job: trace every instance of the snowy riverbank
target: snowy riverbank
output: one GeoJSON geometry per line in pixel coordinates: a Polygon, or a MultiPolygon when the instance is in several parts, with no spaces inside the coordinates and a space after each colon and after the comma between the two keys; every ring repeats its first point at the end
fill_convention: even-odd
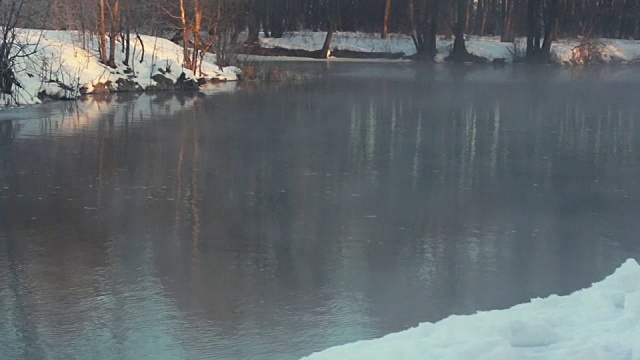
{"type": "MultiPolygon", "coordinates": [[[[386,39],[382,39],[376,34],[339,32],[334,34],[332,42],[332,49],[360,52],[377,53],[401,53],[408,57],[415,54],[415,48],[410,36],[398,34],[390,34],[386,39]]],[[[468,50],[472,54],[486,58],[490,62],[500,58],[507,62],[512,62],[516,55],[520,56],[524,55],[525,39],[521,38],[514,43],[508,43],[500,42],[500,37],[490,37],[468,36],[466,42],[468,50]]],[[[602,55],[602,62],[610,62],[627,63],[640,61],[640,40],[601,39],[595,42],[595,46],[602,55]]],[[[326,36],[326,32],[295,32],[286,34],[281,38],[260,38],[261,46],[267,48],[282,48],[286,49],[312,51],[321,49],[326,36]]],[[[578,38],[570,40],[559,40],[552,44],[552,57],[555,62],[568,65],[577,63],[576,58],[578,49],[582,43],[578,38]]],[[[452,49],[453,39],[446,39],[439,37],[437,41],[438,54],[436,58],[436,62],[443,62],[452,49]]]]}
{"type": "Polygon", "coordinates": [[[562,360],[573,359],[607,360],[640,359],[640,267],[636,261],[629,259],[605,280],[567,296],[553,295],[544,299],[539,299],[504,310],[482,312],[467,316],[451,316],[437,323],[424,323],[414,328],[375,340],[363,341],[336,347],[310,355],[304,360],[317,360],[332,359],[407,360],[528,359],[562,360]]]}
{"type": "Polygon", "coordinates": [[[168,40],[151,36],[141,36],[142,44],[137,40],[132,39],[131,47],[132,51],[130,66],[123,65],[124,53],[118,47],[115,70],[98,62],[97,39],[72,31],[47,31],[22,29],[17,32],[17,43],[24,45],[23,52],[32,55],[16,58],[14,73],[20,86],[15,88],[15,96],[3,95],[3,105],[38,103],[48,98],[61,99],[77,98],[84,93],[99,93],[106,92],[178,89],[196,87],[197,78],[214,81],[233,81],[238,79],[239,69],[235,67],[220,67],[206,60],[202,64],[202,75],[196,77],[193,72],[182,67],[182,48],[168,40]]]}

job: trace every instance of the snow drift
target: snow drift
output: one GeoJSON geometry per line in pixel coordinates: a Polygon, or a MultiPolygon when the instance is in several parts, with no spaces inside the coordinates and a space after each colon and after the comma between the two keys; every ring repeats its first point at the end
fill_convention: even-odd
{"type": "Polygon", "coordinates": [[[534,299],[528,303],[515,306],[509,309],[483,312],[467,316],[451,316],[436,323],[424,323],[414,328],[377,339],[339,346],[302,358],[308,360],[340,359],[345,360],[367,359],[372,360],[461,360],[476,359],[495,360],[528,359],[561,360],[574,359],[605,360],[640,359],[640,266],[636,261],[629,259],[610,276],[586,289],[580,290],[568,296],[553,295],[544,299],[534,299]]]}

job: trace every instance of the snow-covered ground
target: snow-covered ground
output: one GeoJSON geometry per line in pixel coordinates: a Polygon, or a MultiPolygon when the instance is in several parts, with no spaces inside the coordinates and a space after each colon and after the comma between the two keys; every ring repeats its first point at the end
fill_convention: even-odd
{"type": "MultiPolygon", "coordinates": [[[[131,48],[132,52],[129,71],[123,64],[124,54],[119,43],[116,55],[117,68],[113,69],[98,62],[97,42],[96,38],[73,31],[46,31],[22,29],[17,32],[17,43],[25,45],[24,53],[36,52],[28,57],[17,57],[14,72],[22,88],[17,89],[15,99],[5,95],[3,103],[12,105],[16,101],[20,104],[28,104],[39,103],[38,93],[44,92],[55,97],[78,97],[80,88],[85,88],[88,93],[98,91],[95,85],[112,82],[114,91],[119,91],[117,79],[130,79],[143,88],[156,85],[152,77],[158,74],[174,82],[184,72],[187,79],[195,79],[194,73],[182,66],[182,48],[168,40],[150,36],[140,36],[144,46],[144,59],[141,43],[133,38],[131,48]]],[[[237,80],[239,69],[232,67],[222,68],[206,60],[202,65],[202,74],[198,74],[199,77],[229,81],[237,80]]]]}
{"type": "MultiPolygon", "coordinates": [[[[404,53],[407,57],[416,53],[415,48],[410,36],[398,34],[391,34],[384,40],[375,34],[338,32],[333,35],[332,45],[333,49],[368,52],[404,53]]],[[[501,43],[499,37],[488,37],[468,36],[466,44],[469,52],[492,61],[496,59],[503,59],[507,62],[512,62],[515,54],[524,55],[525,39],[520,38],[514,43],[501,43]]],[[[279,47],[289,49],[298,49],[311,51],[321,49],[326,36],[325,32],[296,32],[287,34],[282,38],[261,38],[261,47],[279,47]]],[[[632,40],[600,39],[598,43],[604,61],[631,62],[640,61],[640,41],[632,40]]],[[[552,43],[552,53],[555,61],[564,64],[571,64],[575,63],[574,55],[581,42],[578,38],[571,40],[560,40],[552,43]]],[[[435,60],[441,62],[450,54],[454,40],[439,37],[437,41],[438,54],[435,60]]]]}
{"type": "Polygon", "coordinates": [[[451,316],[437,323],[424,323],[414,328],[373,340],[363,341],[331,348],[302,358],[306,360],[363,360],[466,360],[470,359],[503,360],[522,360],[526,359],[557,360],[579,359],[588,360],[640,360],[640,265],[630,258],[612,274],[602,281],[567,296],[554,295],[543,299],[535,299],[528,303],[515,306],[509,309],[483,312],[467,316],[451,316]]]}

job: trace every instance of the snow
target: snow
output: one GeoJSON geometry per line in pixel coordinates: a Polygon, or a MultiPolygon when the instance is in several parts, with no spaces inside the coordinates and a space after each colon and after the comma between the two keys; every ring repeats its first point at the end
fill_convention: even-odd
{"type": "MultiPolygon", "coordinates": [[[[98,83],[112,82],[117,92],[119,86],[114,83],[120,78],[130,78],[144,88],[157,84],[152,77],[158,73],[175,82],[184,71],[187,79],[195,79],[193,72],[182,67],[182,47],[168,40],[151,36],[141,36],[145,52],[142,60],[142,45],[132,38],[130,67],[131,73],[127,74],[124,64],[124,54],[119,43],[116,53],[116,70],[106,66],[98,62],[97,39],[88,34],[84,35],[74,31],[47,31],[24,29],[18,29],[17,34],[17,41],[25,46],[25,53],[36,52],[29,57],[17,57],[14,71],[22,88],[16,91],[17,103],[22,104],[40,103],[37,94],[42,91],[53,96],[76,98],[79,94],[79,89],[83,87],[91,94],[98,83]],[[65,89],[59,83],[67,85],[70,89],[65,89]]],[[[229,81],[238,80],[239,69],[235,67],[220,67],[206,60],[202,65],[202,74],[198,74],[199,77],[229,81]]],[[[5,103],[9,100],[5,95],[5,103]]]]}
{"type": "MultiPolygon", "coordinates": [[[[376,52],[403,53],[407,56],[414,55],[416,51],[413,42],[409,36],[400,34],[391,34],[384,40],[375,34],[363,33],[335,32],[333,36],[332,49],[366,52],[376,52]]],[[[466,43],[469,53],[483,57],[490,61],[497,59],[503,59],[507,62],[512,62],[515,54],[523,55],[525,47],[525,38],[519,38],[513,43],[500,42],[500,37],[490,36],[466,36],[466,43]]],[[[261,46],[268,48],[279,47],[287,49],[298,49],[310,51],[321,49],[326,36],[326,32],[314,32],[302,31],[285,34],[283,38],[260,38],[261,46]]],[[[604,62],[619,62],[624,63],[640,61],[640,41],[634,40],[601,39],[597,41],[601,49],[604,62]]],[[[552,56],[555,61],[562,64],[576,64],[574,57],[575,50],[585,39],[558,40],[552,44],[552,56]]],[[[443,62],[452,49],[453,40],[438,36],[436,45],[438,52],[436,62],[443,62]]]]}
{"type": "Polygon", "coordinates": [[[566,296],[553,295],[543,299],[538,298],[505,310],[496,310],[465,316],[452,316],[435,323],[424,323],[414,328],[373,340],[361,341],[328,349],[303,358],[307,360],[339,359],[346,360],[364,359],[373,360],[465,360],[472,359],[501,360],[524,359],[559,360],[575,359],[604,360],[640,360],[640,266],[635,260],[629,259],[610,276],[586,289],[580,290],[566,296]]]}
{"type": "MultiPolygon", "coordinates": [[[[368,52],[381,52],[404,53],[408,55],[415,53],[415,48],[410,37],[397,34],[391,34],[385,39],[381,39],[373,34],[363,33],[335,32],[333,36],[331,47],[335,49],[368,52]]],[[[298,49],[310,51],[318,50],[322,48],[326,34],[325,32],[314,32],[300,31],[285,34],[282,38],[260,38],[261,46],[266,48],[277,47],[288,49],[298,49]]]]}

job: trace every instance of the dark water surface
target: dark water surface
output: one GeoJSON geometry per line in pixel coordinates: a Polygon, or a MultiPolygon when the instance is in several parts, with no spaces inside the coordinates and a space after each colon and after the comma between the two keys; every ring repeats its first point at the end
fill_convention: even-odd
{"type": "Polygon", "coordinates": [[[627,257],[640,257],[640,68],[628,67],[582,70],[554,68],[430,68],[408,64],[310,64],[298,65],[298,69],[321,76],[297,85],[246,86],[234,93],[181,98],[163,93],[160,97],[120,98],[113,101],[56,104],[0,113],[0,211],[0,359],[293,359],[330,346],[374,337],[452,315],[505,307],[553,293],[567,294],[609,274],[627,257]]]}

